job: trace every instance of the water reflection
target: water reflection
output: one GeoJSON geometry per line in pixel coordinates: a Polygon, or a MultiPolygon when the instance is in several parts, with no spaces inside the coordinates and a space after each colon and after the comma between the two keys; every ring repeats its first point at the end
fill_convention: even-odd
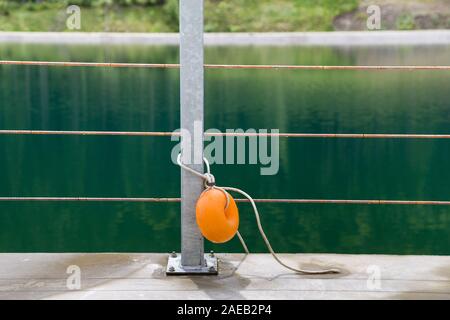
{"type": "MultiPolygon", "coordinates": [[[[450,133],[450,74],[446,72],[403,72],[208,70],[206,74],[206,126],[224,130],[228,128],[276,128],[283,132],[450,133]]],[[[282,139],[280,147],[280,173],[276,176],[259,176],[259,166],[214,165],[213,169],[220,184],[242,187],[256,197],[272,198],[325,198],[450,200],[449,141],[282,139]]],[[[2,66],[0,70],[0,129],[171,131],[179,126],[179,80],[177,70],[61,68],[2,66]]],[[[174,144],[165,138],[119,137],[97,137],[1,136],[0,141],[0,195],[5,196],[36,196],[175,197],[179,195],[179,169],[170,162],[170,151],[174,144]]],[[[286,252],[308,252],[450,254],[450,215],[447,207],[312,205],[266,205],[260,205],[264,224],[276,250],[286,252]]],[[[0,203],[0,251],[100,251],[165,252],[179,249],[179,204],[0,203]]],[[[213,47],[206,50],[207,63],[361,64],[450,64],[450,47],[337,48],[257,47],[242,48],[213,47]]],[[[179,59],[176,47],[1,45],[0,50],[1,59],[35,60],[175,63],[179,59]]],[[[265,247],[256,230],[251,210],[247,205],[241,205],[242,231],[252,252],[265,252],[265,247]]],[[[219,251],[242,251],[237,240],[225,245],[207,247],[219,251]]]]}

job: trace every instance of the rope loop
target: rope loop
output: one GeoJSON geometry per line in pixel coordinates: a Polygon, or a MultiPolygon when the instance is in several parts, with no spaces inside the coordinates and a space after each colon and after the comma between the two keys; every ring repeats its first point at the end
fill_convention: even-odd
{"type": "Polygon", "coordinates": [[[211,188],[215,186],[215,178],[212,174],[208,173],[206,173],[204,174],[205,178],[205,188],[211,188]]]}

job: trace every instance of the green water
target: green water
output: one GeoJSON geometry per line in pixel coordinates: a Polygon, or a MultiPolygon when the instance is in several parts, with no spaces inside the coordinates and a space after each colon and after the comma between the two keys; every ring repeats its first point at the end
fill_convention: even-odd
{"type": "MultiPolygon", "coordinates": [[[[207,128],[278,129],[282,132],[337,133],[450,133],[450,72],[278,71],[236,70],[207,70],[206,74],[205,113],[207,128]]],[[[388,199],[417,200],[450,200],[450,140],[368,140],[280,139],[280,170],[277,176],[260,176],[260,167],[255,165],[214,165],[213,170],[220,185],[236,185],[258,198],[388,199]]],[[[0,70],[0,129],[171,131],[179,127],[179,79],[177,70],[65,68],[2,66],[0,70]]],[[[179,169],[170,162],[170,152],[175,143],[166,138],[132,137],[0,136],[0,196],[176,197],[180,196],[179,169]]],[[[407,206],[260,204],[262,220],[274,248],[281,252],[313,252],[415,254],[450,254],[450,207],[407,206]]],[[[103,252],[107,251],[148,252],[180,251],[180,231],[179,204],[87,203],[0,203],[0,252],[103,252]]],[[[341,64],[450,64],[450,47],[307,48],[297,47],[219,47],[205,49],[208,63],[341,64]]],[[[0,45],[0,59],[37,60],[175,63],[179,60],[177,47],[0,45]]],[[[265,252],[265,247],[255,227],[255,221],[249,206],[241,204],[241,230],[252,252],[265,252]]],[[[208,250],[242,252],[237,239],[221,246],[206,244],[208,250]]]]}

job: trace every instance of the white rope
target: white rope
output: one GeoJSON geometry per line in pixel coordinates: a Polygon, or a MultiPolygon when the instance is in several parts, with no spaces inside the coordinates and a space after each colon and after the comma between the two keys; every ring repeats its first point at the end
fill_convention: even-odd
{"type": "MultiPolygon", "coordinates": [[[[208,160],[204,157],[204,161],[207,167],[207,173],[202,174],[182,164],[181,159],[181,154],[177,157],[177,162],[180,167],[192,173],[205,180],[206,184],[205,185],[206,189],[205,192],[210,189],[215,188],[219,190],[223,191],[227,198],[227,203],[225,208],[227,208],[229,203],[229,195],[226,190],[234,192],[239,193],[245,197],[249,200],[253,208],[256,219],[258,229],[269,251],[273,257],[279,264],[288,269],[297,273],[308,275],[312,275],[333,274],[340,273],[340,270],[333,268],[321,270],[314,270],[298,269],[290,266],[281,261],[273,249],[266,235],[262,226],[260,216],[256,204],[252,197],[245,192],[237,188],[229,187],[221,187],[215,186],[215,180],[214,176],[210,172],[210,166],[208,160]]],[[[247,255],[250,253],[246,244],[242,236],[238,230],[237,235],[247,255]]]]}
{"type": "Polygon", "coordinates": [[[250,252],[244,240],[239,231],[237,231],[237,235],[241,243],[241,244],[243,247],[246,254],[246,255],[250,254],[250,252]]]}
{"type": "MultiPolygon", "coordinates": [[[[340,273],[339,269],[331,268],[333,269],[317,270],[310,270],[300,269],[294,268],[288,265],[281,261],[273,249],[266,235],[262,226],[260,216],[256,205],[252,197],[245,192],[239,189],[231,187],[215,187],[219,189],[219,188],[239,193],[247,198],[250,202],[253,208],[255,215],[258,229],[269,251],[276,261],[281,265],[288,269],[297,273],[306,274],[333,274],[340,273]]],[[[237,236],[240,237],[240,235],[237,236]]]]}
{"type": "Polygon", "coordinates": [[[203,158],[207,168],[207,173],[203,174],[189,167],[182,163],[181,158],[181,153],[180,153],[177,158],[177,163],[180,167],[189,172],[205,180],[205,183],[209,186],[211,186],[215,184],[215,180],[214,176],[210,173],[210,166],[208,160],[205,158],[203,158]]]}

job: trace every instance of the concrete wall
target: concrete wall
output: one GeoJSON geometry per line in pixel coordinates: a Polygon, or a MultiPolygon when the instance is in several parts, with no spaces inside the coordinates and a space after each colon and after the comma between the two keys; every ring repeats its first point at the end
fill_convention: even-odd
{"type": "MultiPolygon", "coordinates": [[[[364,46],[377,45],[450,45],[450,30],[433,30],[431,31],[391,31],[369,32],[318,32],[296,33],[213,33],[205,34],[205,45],[296,45],[329,46],[360,45],[364,46]]],[[[0,32],[0,42],[7,43],[39,43],[62,44],[122,44],[165,45],[178,45],[179,41],[178,34],[170,33],[163,34],[159,33],[80,33],[72,32],[60,33],[38,32],[0,32]]]]}

